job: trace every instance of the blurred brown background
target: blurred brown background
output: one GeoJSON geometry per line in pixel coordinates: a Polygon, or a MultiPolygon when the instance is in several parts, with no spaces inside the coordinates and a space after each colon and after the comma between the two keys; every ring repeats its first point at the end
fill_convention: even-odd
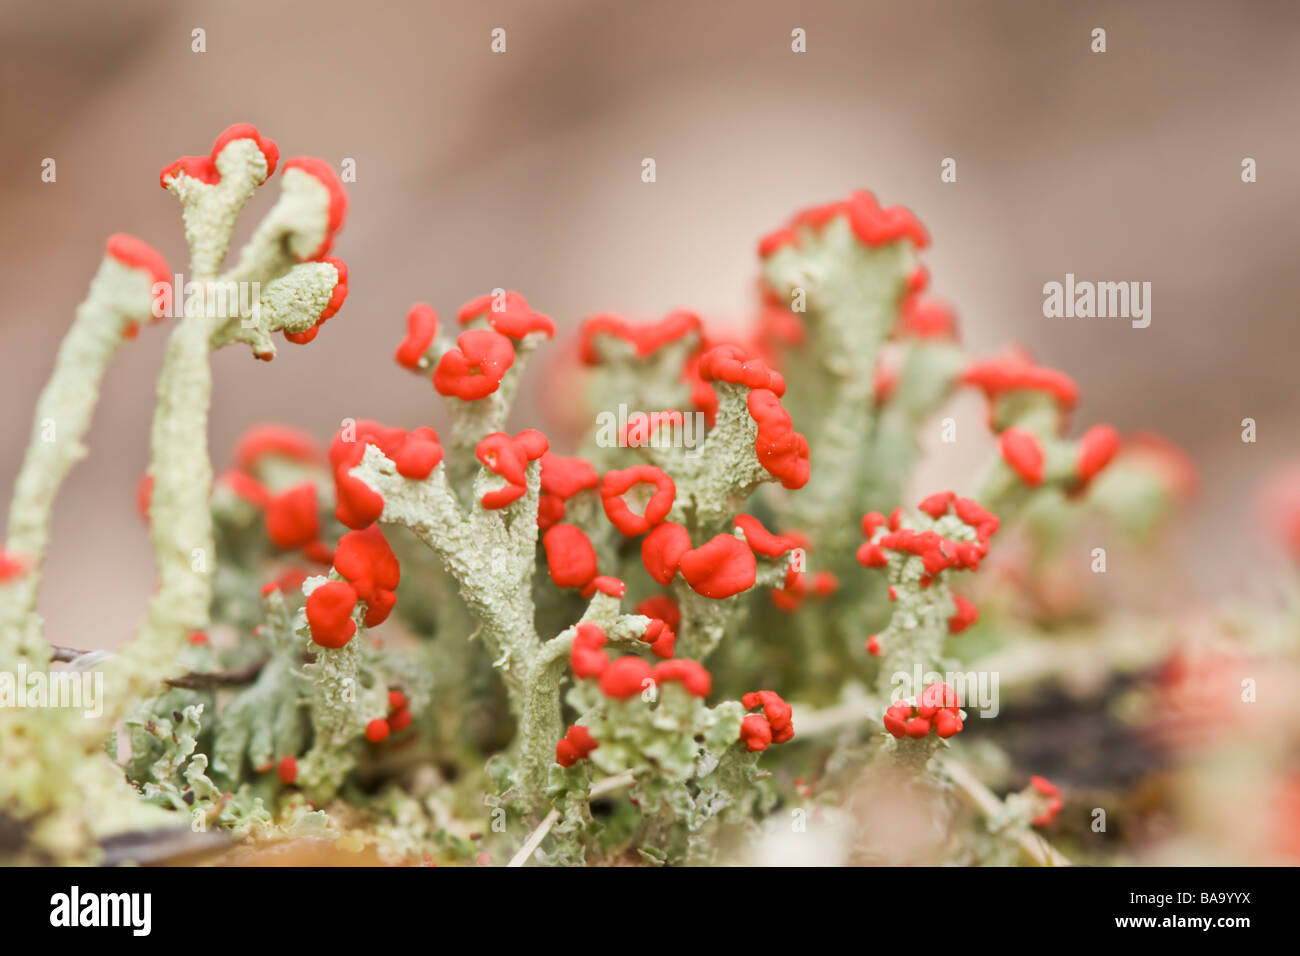
{"type": "MultiPolygon", "coordinates": [[[[357,160],[349,219],[335,250],[351,266],[350,300],[311,347],[284,346],[270,367],[233,348],[217,356],[211,451],[220,468],[245,426],[274,418],[328,437],[346,415],[410,426],[442,419],[433,389],[391,364],[408,305],[425,298],[447,319],[461,302],[496,285],[518,289],[565,326],[601,309],[652,318],[679,304],[728,322],[743,319],[751,304],[755,240],[797,207],[866,187],[917,212],[936,240],[926,256],[937,292],[957,304],[966,342],[979,354],[1017,340],[1078,379],[1085,399],[1075,421],[1160,430],[1190,450],[1202,470],[1203,494],[1183,533],[1189,594],[1250,587],[1260,546],[1248,502],[1264,472],[1300,451],[1294,256],[1300,231],[1296,97],[1300,86],[1300,7],[1289,3],[655,2],[402,3],[78,1],[6,6],[1,13],[0,284],[7,292],[0,318],[0,485],[6,499],[26,441],[33,403],[110,232],[131,231],[158,246],[177,270],[187,263],[177,203],[157,187],[157,170],[180,154],[204,153],[226,124],[248,120],[277,141],[283,154],[357,160]],[[1082,279],[1151,281],[1153,325],[1142,331],[1121,320],[1045,320],[1041,284],[1069,272],[1082,279]],[[1258,420],[1259,444],[1242,445],[1239,421],[1258,420]],[[489,52],[489,31],[507,29],[508,53],[489,52]],[[1089,52],[1091,28],[1106,28],[1108,53],[1089,52]],[[939,182],[942,158],[957,159],[958,182],[939,182]],[[1242,184],[1240,162],[1255,157],[1260,181],[1242,184]],[[792,28],[807,30],[808,53],[790,52],[792,28]],[[58,183],[40,181],[42,158],[57,159],[58,183]],[[658,182],[641,183],[640,161],[656,158],[658,182]],[[206,29],[207,53],[190,52],[193,28],[206,29]]],[[[108,377],[87,459],[73,474],[60,501],[43,605],[53,643],[110,646],[132,632],[154,583],[147,533],[134,513],[133,487],[146,462],[153,385],[166,329],[153,328],[124,350],[108,377]]],[[[249,207],[242,233],[274,199],[274,186],[249,207]]],[[[980,407],[962,403],[962,421],[978,422],[980,407]]]]}

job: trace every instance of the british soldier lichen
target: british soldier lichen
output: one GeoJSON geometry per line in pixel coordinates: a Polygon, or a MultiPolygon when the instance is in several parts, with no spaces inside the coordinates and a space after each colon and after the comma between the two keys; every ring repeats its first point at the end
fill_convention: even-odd
{"type": "MultiPolygon", "coordinates": [[[[1047,496],[1078,507],[1122,444],[1107,426],[1063,438],[1074,384],[1020,355],[966,363],[950,309],[927,295],[928,274],[916,259],[929,237],[913,214],[864,193],[804,212],[761,242],[765,311],[752,336],[722,336],[684,309],[646,325],[603,314],[583,323],[578,349],[597,409],[638,408],[614,443],[598,434],[571,456],[536,429],[506,427],[526,360],[558,331],[518,292],[496,289],[462,306],[449,330],[425,303],[394,324],[395,360],[446,401],[450,427],[391,428],[364,417],[365,393],[328,447],[281,426],[255,426],[215,481],[206,438],[213,349],[243,342],[259,360],[275,356],[274,332],[299,345],[311,341],[347,296],[347,267],[330,255],[348,200],[328,164],[308,157],[280,163],[278,148],[250,125],[225,130],[207,156],[185,157],[162,170],[161,184],[181,201],[191,266],[181,289],[158,253],[130,237],[114,237],[41,395],[0,558],[0,668],[48,665],[51,655],[35,605],[54,497],[81,450],[106,364],[143,319],[179,311],[163,359],[141,506],[150,524],[161,583],[137,635],[101,666],[110,686],[103,719],[85,722],[53,709],[6,714],[0,742],[0,813],[31,825],[20,859],[92,860],[104,834],[177,818],[250,839],[351,829],[396,855],[586,862],[624,856],[650,863],[699,862],[736,854],[779,796],[807,800],[811,789],[765,767],[809,765],[800,745],[801,700],[857,700],[858,748],[889,758],[941,791],[952,779],[932,757],[970,720],[952,688],[938,682],[891,701],[893,672],[943,666],[949,636],[976,625],[976,606],[949,588],[952,573],[977,570],[995,531],[1047,496]],[[944,492],[902,507],[922,425],[961,384],[984,390],[1000,447],[971,498],[944,492]],[[282,194],[226,273],[221,271],[241,207],[279,168],[282,194]],[[123,720],[131,741],[124,781],[99,744],[123,720]],[[215,626],[235,636],[218,644],[205,635],[215,626]],[[593,798],[615,807],[593,818],[593,798]]],[[[1056,802],[1035,816],[1009,812],[996,827],[1018,832],[1059,812],[1056,802]]]]}

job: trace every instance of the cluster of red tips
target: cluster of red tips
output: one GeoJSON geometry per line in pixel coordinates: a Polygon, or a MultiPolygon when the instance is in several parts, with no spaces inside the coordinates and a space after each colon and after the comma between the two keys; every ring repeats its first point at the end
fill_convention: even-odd
{"type": "Polygon", "coordinates": [[[600,479],[592,465],[583,458],[559,456],[548,452],[541,457],[541,491],[538,510],[538,526],[544,531],[565,519],[567,500],[582,491],[599,487],[600,479]]]}
{"type": "MultiPolygon", "coordinates": [[[[577,626],[570,653],[570,666],[578,679],[599,679],[601,692],[614,699],[629,699],[653,684],[677,682],[690,694],[702,698],[707,696],[711,688],[711,677],[706,669],[696,661],[680,659],[663,660],[653,667],[642,658],[628,655],[611,661],[602,649],[608,640],[596,624],[584,623],[577,626]]],[[[663,621],[654,620],[641,640],[652,641],[652,647],[667,637],[671,644],[671,635],[663,621]]]]}
{"type": "Polygon", "coordinates": [[[266,504],[266,532],[271,542],[282,551],[302,550],[309,560],[326,564],[330,563],[333,552],[319,538],[321,527],[318,509],[318,494],[314,482],[306,481],[276,495],[269,495],[266,504]]]}
{"type": "Polygon", "coordinates": [[[770,369],[762,359],[750,356],[744,349],[736,345],[723,344],[710,349],[701,355],[697,367],[698,376],[705,382],[720,381],[736,385],[742,385],[750,389],[765,389],[773,392],[779,397],[784,395],[786,388],[784,378],[777,372],[770,369]]]}
{"type": "Polygon", "coordinates": [[[476,457],[491,472],[505,479],[506,483],[500,488],[484,493],[480,503],[487,509],[499,509],[507,506],[525,495],[527,488],[527,463],[540,459],[549,449],[549,441],[540,431],[529,429],[518,433],[513,437],[503,432],[495,432],[484,437],[476,447],[476,457]]]}
{"type": "Polygon", "coordinates": [[[906,279],[905,290],[906,294],[915,294],[923,291],[928,287],[930,279],[929,271],[926,266],[918,263],[908,275],[906,279]]]}
{"type": "Polygon", "coordinates": [[[681,614],[679,607],[671,597],[665,594],[658,594],[645,599],[638,603],[636,607],[637,613],[652,619],[658,619],[664,622],[670,629],[675,630],[680,626],[681,614]]]}
{"type": "Polygon", "coordinates": [[[365,729],[365,737],[372,743],[382,743],[393,734],[399,733],[411,726],[412,716],[405,693],[398,689],[390,689],[388,695],[389,715],[385,718],[376,718],[368,722],[365,729]]]}
{"type": "Polygon", "coordinates": [[[931,296],[914,293],[905,296],[901,304],[899,320],[894,333],[895,338],[946,341],[954,341],[958,338],[957,320],[950,304],[931,296]]]}
{"type": "Polygon", "coordinates": [[[681,410],[672,409],[649,412],[636,412],[631,414],[620,432],[619,442],[622,447],[638,448],[649,445],[665,426],[671,431],[684,429],[685,415],[681,410]]]}
{"type": "Polygon", "coordinates": [[[764,284],[760,284],[763,306],[757,318],[757,328],[754,336],[756,344],[763,354],[777,361],[784,350],[801,347],[807,339],[807,331],[801,317],[792,311],[784,299],[764,284]]]}
{"type": "Polygon", "coordinates": [[[760,465],[786,488],[794,490],[802,488],[810,477],[809,447],[805,436],[793,429],[792,419],[781,403],[777,393],[767,389],[755,389],[750,392],[747,402],[748,411],[757,426],[755,452],[760,465]]]}
{"type": "Polygon", "coordinates": [[[626,593],[626,585],[620,578],[604,575],[598,575],[579,593],[585,598],[589,598],[598,591],[603,594],[619,599],[623,598],[626,593]]]}
{"type": "Polygon", "coordinates": [[[479,400],[497,391],[504,376],[514,362],[514,348],[510,338],[492,329],[475,329],[461,333],[457,340],[457,346],[444,353],[432,376],[434,387],[442,395],[468,401],[479,400]]]}
{"type": "Polygon", "coordinates": [[[442,460],[443,454],[436,431],[423,426],[408,432],[399,428],[389,428],[370,420],[361,420],[341,430],[332,442],[329,452],[329,460],[334,477],[336,496],[336,516],[340,522],[353,529],[362,529],[377,521],[383,512],[383,498],[362,481],[348,473],[362,461],[366,445],[374,445],[393,462],[398,473],[404,477],[419,480],[426,478],[442,460]]]}
{"type": "Polygon", "coordinates": [[[128,234],[118,233],[110,236],[106,243],[106,254],[124,266],[147,273],[155,283],[169,284],[172,277],[170,268],[164,256],[152,246],[139,238],[128,234]]]}
{"type": "Polygon", "coordinates": [[[406,319],[407,333],[395,352],[395,360],[399,365],[412,370],[419,370],[426,353],[437,335],[438,321],[436,313],[432,307],[425,303],[417,303],[408,311],[406,319]]]}
{"type": "MultiPolygon", "coordinates": [[[[311,562],[330,564],[333,551],[320,539],[321,525],[317,487],[312,481],[304,481],[275,494],[253,476],[265,458],[276,457],[312,465],[321,459],[320,448],[310,436],[291,428],[262,424],[249,430],[241,437],[235,452],[236,468],[224,473],[219,480],[240,498],[265,511],[265,526],[268,539],[278,549],[288,552],[301,550],[311,562]]],[[[147,517],[153,479],[146,473],[138,492],[142,514],[147,517]]]]}
{"type": "MultiPolygon", "coordinates": [[[[239,498],[260,509],[266,509],[272,500],[272,494],[263,484],[251,475],[237,470],[230,470],[219,476],[219,482],[227,487],[239,498]]],[[[153,485],[152,475],[146,473],[137,489],[138,501],[142,516],[149,520],[149,508],[151,504],[153,485]]]]}
{"type": "Polygon", "coordinates": [[[190,632],[187,639],[189,644],[195,646],[206,646],[210,643],[208,636],[205,632],[198,630],[190,632]]]}
{"type": "Polygon", "coordinates": [[[968,601],[959,595],[953,594],[952,598],[955,606],[955,613],[948,619],[948,626],[950,633],[959,634],[978,621],[978,609],[968,601]]]}
{"type": "Polygon", "coordinates": [[[1002,432],[999,440],[1000,450],[1003,460],[1020,478],[1028,487],[1036,487],[1043,482],[1044,452],[1039,439],[1029,431],[1016,427],[1009,427],[1002,432]]]}
{"type": "Polygon", "coordinates": [[[344,646],[356,632],[356,625],[352,615],[358,599],[355,589],[348,583],[341,581],[330,581],[314,589],[304,603],[312,640],[319,645],[328,648],[339,648],[344,646]]]}
{"type": "Polygon", "coordinates": [[[312,465],[322,461],[323,454],[319,445],[313,437],[302,431],[275,424],[261,424],[248,429],[241,437],[236,447],[235,454],[236,468],[246,472],[253,472],[265,457],[277,457],[312,465]]]}
{"type": "Polygon", "coordinates": [[[609,665],[608,655],[601,649],[608,641],[602,629],[597,625],[590,623],[580,623],[576,628],[570,652],[570,666],[576,678],[583,679],[599,677],[609,665]]]}
{"type": "Polygon", "coordinates": [[[698,548],[689,550],[681,555],[679,565],[682,575],[691,588],[703,596],[715,599],[723,599],[745,591],[754,586],[757,574],[757,566],[753,551],[742,541],[731,534],[721,533],[698,548]]]}
{"type": "Polygon", "coordinates": [[[0,583],[18,578],[25,574],[27,569],[26,563],[15,555],[8,553],[0,547],[0,583]]]}
{"type": "MultiPolygon", "coordinates": [[[[937,521],[947,514],[955,498],[955,494],[950,491],[941,491],[928,496],[918,504],[918,509],[937,521]]],[[[877,514],[874,523],[879,524],[883,519],[877,514]]]]}
{"type": "Polygon", "coordinates": [[[687,380],[693,382],[692,400],[696,407],[705,412],[711,426],[715,419],[718,405],[717,398],[710,383],[720,381],[750,388],[747,400],[748,413],[757,426],[755,452],[760,465],[788,488],[797,489],[806,484],[809,474],[809,448],[805,437],[793,429],[792,419],[779,401],[786,388],[784,378],[738,344],[722,344],[709,349],[688,362],[685,372],[687,380]]]}
{"type": "Polygon", "coordinates": [[[601,691],[608,697],[621,700],[627,700],[639,694],[654,683],[652,666],[640,657],[626,656],[610,662],[600,675],[599,684],[601,691]]]}
{"type": "Polygon", "coordinates": [[[665,521],[657,526],[643,539],[641,548],[643,564],[651,577],[664,586],[669,585],[679,571],[694,590],[703,596],[716,599],[726,598],[751,588],[756,581],[757,569],[754,553],[746,543],[731,534],[721,533],[699,548],[692,548],[688,531],[679,524],[665,521]]]}
{"type": "Polygon", "coordinates": [[[325,255],[317,261],[335,268],[336,276],[335,283],[331,297],[322,310],[315,325],[302,332],[285,332],[285,338],[292,343],[302,345],[313,341],[323,323],[339,311],[348,294],[348,270],[346,264],[336,257],[325,255]]]}
{"type": "Polygon", "coordinates": [[[800,236],[795,229],[788,227],[782,227],[763,236],[760,240],[758,246],[759,257],[765,259],[785,246],[795,246],[799,244],[800,236]]]}
{"type": "Polygon", "coordinates": [[[874,371],[873,396],[876,405],[882,405],[889,401],[897,389],[901,375],[901,362],[899,356],[893,351],[887,350],[881,354],[874,371]]]}
{"type": "Polygon", "coordinates": [[[331,250],[336,235],[342,229],[348,206],[347,195],[337,175],[330,164],[316,157],[302,156],[286,161],[283,168],[286,172],[290,169],[297,169],[317,180],[326,190],[328,197],[325,233],[316,249],[304,261],[312,260],[321,261],[331,250]]]}
{"type": "Polygon", "coordinates": [[[137,513],[146,524],[150,524],[150,510],[154,479],[152,473],[146,469],[137,482],[135,492],[135,498],[137,513]]]}
{"type": "Polygon", "coordinates": [[[950,568],[977,570],[982,557],[987,553],[988,545],[983,541],[970,542],[956,541],[945,537],[932,530],[920,531],[901,529],[884,535],[875,543],[881,548],[909,554],[922,559],[926,574],[931,577],[950,568]]]}
{"type": "Polygon", "coordinates": [[[1004,356],[972,362],[962,373],[962,383],[980,388],[992,403],[1005,395],[1017,391],[1032,391],[1047,394],[1066,409],[1073,407],[1078,400],[1078,388],[1070,378],[1058,370],[1037,366],[1023,354],[1014,353],[1004,356]]]}
{"type": "Polygon", "coordinates": [[[652,578],[663,586],[668,586],[677,574],[682,558],[691,548],[689,533],[685,527],[674,522],[665,521],[659,524],[642,539],[641,550],[643,564],[652,578]]]}
{"type": "Polygon", "coordinates": [[[585,533],[575,526],[567,524],[556,524],[543,535],[542,542],[546,555],[549,574],[556,585],[562,588],[584,588],[597,576],[597,559],[594,549],[585,533]]]}
{"type": "Polygon", "coordinates": [[[556,744],[556,762],[567,768],[572,766],[578,761],[586,757],[599,746],[585,726],[575,724],[569,726],[564,737],[556,744]]]}
{"type": "Polygon", "coordinates": [[[212,186],[220,181],[220,174],[217,168],[217,158],[231,142],[245,139],[253,141],[266,160],[268,177],[274,173],[279,157],[279,150],[274,141],[261,136],[256,128],[249,124],[236,124],[229,127],[218,136],[208,156],[184,156],[165,167],[160,174],[160,185],[166,189],[169,181],[183,174],[212,186]]]}
{"type": "Polygon", "coordinates": [[[297,780],[298,768],[296,759],[293,755],[289,755],[282,758],[279,762],[277,769],[277,775],[281,782],[287,786],[294,784],[297,780]]]}
{"type": "Polygon", "coordinates": [[[1033,790],[1046,799],[1046,808],[1031,821],[1033,826],[1042,827],[1050,825],[1060,813],[1064,806],[1064,802],[1060,789],[1045,778],[1037,775],[1031,777],[1030,784],[1033,790]]]}
{"type": "Polygon", "coordinates": [[[1112,461],[1119,450],[1121,441],[1119,434],[1111,425],[1099,424],[1088,429],[1080,438],[1076,454],[1076,470],[1081,488],[1085,486],[1112,461]]]}
{"type": "Polygon", "coordinates": [[[734,525],[742,530],[745,537],[745,541],[756,554],[776,558],[797,547],[796,542],[788,537],[776,535],[766,529],[758,519],[748,514],[739,514],[734,520],[734,525]]]}
{"type": "Polygon", "coordinates": [[[809,596],[823,600],[833,595],[838,589],[838,580],[832,572],[825,570],[818,571],[812,574],[795,570],[792,565],[787,571],[783,587],[772,589],[771,594],[773,602],[779,609],[791,613],[799,609],[809,596]]]}
{"type": "MultiPolygon", "coordinates": [[[[806,573],[792,561],[787,570],[784,586],[771,590],[772,601],[783,611],[792,612],[798,609],[810,594],[820,598],[828,597],[838,589],[838,581],[830,571],[820,571],[812,575],[806,573]]],[[[734,518],[734,523],[744,534],[745,540],[755,555],[776,558],[796,549],[807,549],[807,540],[802,534],[796,533],[777,535],[769,531],[753,516],[742,514],[734,518]]]]}
{"type": "Polygon", "coordinates": [[[900,206],[880,207],[874,195],[870,191],[856,190],[847,199],[802,210],[793,217],[787,226],[765,236],[759,243],[759,255],[765,258],[787,245],[798,245],[801,240],[801,229],[819,230],[834,218],[845,215],[856,238],[865,245],[873,247],[900,240],[908,240],[919,250],[930,244],[928,234],[924,227],[910,211],[900,206]]]}
{"type": "Polygon", "coordinates": [[[498,333],[517,340],[531,334],[540,333],[551,339],[557,329],[551,318],[532,309],[523,295],[514,291],[506,291],[499,295],[491,294],[482,295],[465,304],[458,313],[460,324],[467,324],[481,317],[485,317],[489,325],[498,333]]]}
{"type": "MultiPolygon", "coordinates": [[[[152,280],[152,287],[171,284],[171,271],[164,257],[149,244],[138,238],[124,233],[110,235],[106,244],[106,254],[124,266],[146,273],[152,280]]],[[[128,322],[123,329],[123,338],[134,339],[139,331],[139,320],[156,324],[163,316],[155,315],[151,309],[149,314],[137,316],[128,322]]]]}
{"type": "Polygon", "coordinates": [[[897,509],[887,521],[879,512],[871,512],[863,516],[862,529],[869,540],[858,549],[857,560],[866,567],[884,567],[890,562],[885,550],[893,550],[922,558],[926,575],[921,582],[926,585],[931,577],[949,568],[976,570],[988,550],[990,537],[998,530],[999,520],[972,500],[956,496],[951,492],[939,492],[921,501],[920,510],[937,520],[952,512],[976,532],[977,541],[954,541],[932,530],[917,531],[900,527],[900,513],[897,509]],[[877,532],[887,523],[889,530],[877,537],[877,532]]]}
{"type": "Polygon", "coordinates": [[[652,616],[640,640],[650,645],[651,652],[660,658],[667,659],[673,657],[675,640],[674,625],[670,626],[665,620],[652,616]]]}
{"type": "Polygon", "coordinates": [[[677,682],[691,695],[701,698],[707,697],[711,689],[711,674],[697,661],[686,659],[673,659],[663,661],[655,665],[652,672],[652,678],[658,684],[677,682]]]}
{"type": "Polygon", "coordinates": [[[664,520],[671,509],[675,499],[676,487],[670,476],[656,466],[642,464],[625,469],[608,471],[601,480],[600,491],[604,512],[611,523],[626,536],[643,535],[664,520]],[[634,513],[623,496],[635,486],[644,484],[654,489],[641,514],[634,513]]]}
{"type": "Polygon", "coordinates": [[[895,701],[886,711],[883,717],[884,728],[896,738],[908,737],[915,739],[926,737],[932,730],[941,738],[949,738],[964,729],[957,693],[945,683],[936,682],[925,688],[916,704],[906,700],[895,701]]]}
{"type": "Polygon", "coordinates": [[[400,580],[400,566],[380,529],[373,526],[364,530],[348,532],[341,539],[334,555],[334,568],[355,589],[359,599],[368,606],[364,621],[367,627],[377,626],[386,619],[396,602],[395,590],[400,580]]]}
{"type": "Polygon", "coordinates": [[[598,336],[610,336],[630,344],[639,358],[648,357],[666,345],[675,342],[700,329],[702,323],[698,316],[686,310],[676,310],[657,322],[640,324],[631,323],[614,315],[600,315],[589,318],[583,322],[580,335],[580,355],[583,363],[589,365],[599,364],[600,359],[597,343],[598,336]]]}
{"type": "Polygon", "coordinates": [[[365,603],[366,612],[362,620],[367,627],[374,627],[386,620],[396,602],[395,589],[400,581],[400,566],[382,532],[375,526],[364,530],[348,532],[340,541],[334,557],[334,568],[345,580],[328,582],[313,591],[306,600],[306,614],[313,642],[328,648],[342,647],[355,634],[356,628],[353,613],[357,602],[365,603]]]}
{"type": "Polygon", "coordinates": [[[682,371],[682,381],[690,386],[690,401],[694,408],[705,415],[706,424],[710,428],[714,427],[719,404],[717,393],[711,384],[703,379],[698,372],[702,353],[697,352],[687,358],[682,371]]]}
{"type": "Polygon", "coordinates": [[[745,694],[740,702],[747,711],[762,708],[762,714],[750,714],[742,720],[740,738],[750,752],[761,752],[774,743],[779,744],[787,742],[795,736],[792,721],[792,709],[775,691],[761,690],[745,694]]]}
{"type": "Polygon", "coordinates": [[[300,589],[308,576],[307,571],[299,567],[291,567],[284,571],[274,579],[262,587],[262,595],[268,595],[274,591],[289,592],[294,592],[300,589]]]}
{"type": "Polygon", "coordinates": [[[548,571],[554,583],[559,587],[579,589],[582,596],[589,599],[596,591],[620,598],[625,594],[625,586],[619,578],[598,575],[596,554],[586,534],[575,526],[567,524],[555,524],[543,536],[542,543],[546,554],[548,571]]]}
{"type": "Polygon", "coordinates": [[[994,515],[982,507],[972,499],[954,496],[952,504],[953,510],[957,517],[967,525],[975,530],[978,538],[986,544],[991,537],[998,529],[1001,521],[994,515]]]}
{"type": "Polygon", "coordinates": [[[412,721],[412,716],[406,696],[400,689],[389,689],[388,701],[390,712],[387,719],[392,732],[398,733],[409,727],[412,721]]]}

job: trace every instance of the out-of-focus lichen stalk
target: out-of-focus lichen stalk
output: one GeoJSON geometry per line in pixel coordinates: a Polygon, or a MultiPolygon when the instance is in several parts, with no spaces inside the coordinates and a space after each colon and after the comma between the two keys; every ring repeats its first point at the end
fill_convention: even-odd
{"type": "Polygon", "coordinates": [[[207,449],[207,428],[212,380],[209,358],[209,339],[222,318],[201,314],[185,317],[169,339],[158,385],[158,400],[152,432],[151,472],[154,482],[150,509],[153,544],[161,580],[139,634],[117,658],[115,668],[127,681],[117,692],[133,700],[169,674],[189,632],[206,628],[211,595],[214,552],[212,521],[208,501],[213,472],[207,449]]]}
{"type": "Polygon", "coordinates": [[[897,388],[875,418],[874,429],[861,466],[869,477],[864,510],[891,510],[903,498],[905,482],[920,456],[922,445],[920,439],[921,429],[927,419],[939,409],[951,393],[961,362],[960,350],[950,342],[917,341],[908,343],[897,388]],[[881,467],[884,462],[891,463],[889,468],[881,467]]]}
{"type": "Polygon", "coordinates": [[[816,453],[809,483],[789,504],[793,525],[818,531],[819,547],[830,552],[848,549],[854,530],[839,518],[846,504],[857,503],[861,452],[872,430],[875,375],[882,345],[895,325],[899,298],[916,259],[909,244],[899,239],[874,248],[858,242],[846,216],[837,216],[803,247],[782,249],[765,260],[765,273],[771,286],[787,300],[801,290],[806,296],[810,348],[819,358],[817,411],[821,419],[806,421],[805,430],[816,453]]]}
{"type": "Polygon", "coordinates": [[[0,585],[0,651],[7,660],[5,667],[19,659],[44,666],[49,658],[36,608],[55,498],[71,468],[87,454],[84,438],[89,429],[104,372],[124,341],[130,323],[149,316],[152,280],[147,273],[124,264],[106,255],[58,352],[53,373],[38,399],[31,436],[9,508],[6,550],[24,561],[24,573],[0,585]]]}

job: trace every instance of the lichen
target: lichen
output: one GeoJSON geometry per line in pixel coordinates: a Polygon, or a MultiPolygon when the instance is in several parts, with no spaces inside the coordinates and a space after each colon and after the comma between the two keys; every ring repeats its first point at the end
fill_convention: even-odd
{"type": "MultiPolygon", "coordinates": [[[[143,243],[112,241],[38,402],[31,443],[16,485],[0,572],[0,670],[52,662],[35,605],[55,495],[82,448],[104,370],[135,322],[180,303],[162,361],[143,498],[161,582],[137,635],[96,667],[107,683],[103,718],[91,721],[52,707],[0,715],[0,813],[23,825],[20,862],[101,860],[104,836],[177,825],[259,843],[311,835],[374,848],[385,861],[689,864],[746,861],[781,801],[838,819],[862,774],[947,808],[936,819],[958,819],[960,801],[987,821],[951,845],[958,861],[1063,860],[1027,841],[1032,793],[999,801],[950,757],[971,714],[940,680],[898,695],[896,675],[948,670],[960,658],[952,640],[979,617],[951,580],[990,555],[992,532],[1024,521],[1045,555],[1088,513],[1110,515],[1145,533],[1141,514],[1173,498],[1151,473],[1121,464],[1109,484],[1098,476],[1120,449],[1113,429],[1064,436],[1074,384],[1019,355],[969,362],[957,341],[952,313],[926,296],[925,229],[903,208],[881,208],[869,193],[805,211],[761,243],[764,311],[752,335],[724,337],[686,310],[643,325],[604,314],[584,323],[579,348],[593,408],[606,416],[569,459],[536,430],[507,432],[526,364],[557,332],[519,293],[497,289],[460,309],[456,334],[443,332],[430,305],[412,308],[396,360],[447,399],[448,434],[346,420],[324,455],[312,437],[267,425],[248,433],[230,469],[214,477],[207,435],[213,349],[242,342],[261,360],[275,357],[274,332],[306,345],[344,302],[348,270],[329,255],[347,200],[327,163],[305,157],[282,164],[281,195],[226,273],[221,272],[241,208],[278,167],[278,147],[244,124],[222,133],[209,156],[185,157],[164,169],[160,183],[180,200],[191,263],[186,287],[172,289],[167,265],[143,243]],[[999,449],[967,498],[944,492],[906,501],[924,427],[962,385],[984,391],[999,449]],[[103,745],[125,727],[129,754],[103,745]],[[804,746],[835,732],[831,747],[804,746]]],[[[571,397],[570,381],[542,386],[571,397]]]]}

